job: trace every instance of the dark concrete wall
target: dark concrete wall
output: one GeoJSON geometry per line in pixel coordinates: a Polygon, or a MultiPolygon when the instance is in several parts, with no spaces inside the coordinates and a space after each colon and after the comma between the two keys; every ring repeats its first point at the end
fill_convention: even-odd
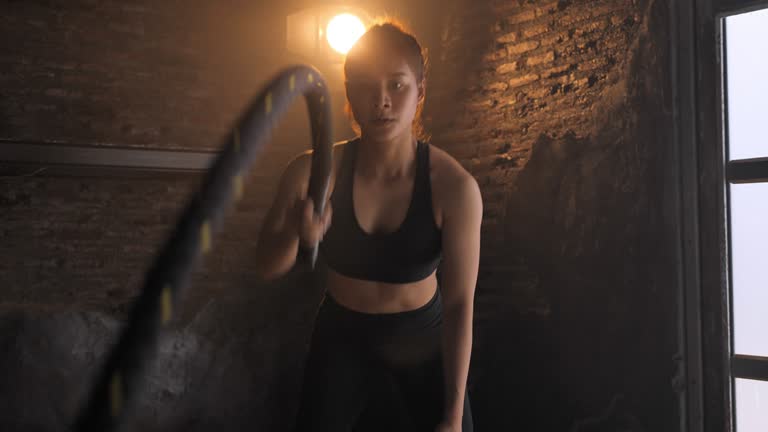
{"type": "MultiPolygon", "coordinates": [[[[426,117],[434,142],[458,158],[480,182],[485,202],[481,267],[477,289],[475,345],[469,383],[477,430],[679,431],[678,269],[673,252],[677,243],[673,174],[668,2],[656,0],[454,1],[376,3],[377,7],[404,17],[430,49],[431,67],[426,117]]],[[[276,48],[282,37],[278,24],[256,28],[252,22],[270,23],[301,2],[195,2],[6,2],[2,7],[3,43],[0,49],[0,140],[162,148],[216,149],[237,114],[264,80],[281,66],[297,60],[276,48]]],[[[0,427],[4,430],[62,430],[131,306],[145,270],[200,177],[184,175],[72,172],[66,175],[3,165],[0,183],[0,346],[0,427]]],[[[296,273],[266,287],[255,283],[248,262],[255,234],[285,162],[309,143],[303,106],[294,109],[248,180],[245,198],[229,216],[229,222],[189,288],[180,315],[164,337],[159,358],[132,426],[148,430],[198,430],[225,429],[287,430],[293,414],[306,344],[320,293],[296,273]]]]}

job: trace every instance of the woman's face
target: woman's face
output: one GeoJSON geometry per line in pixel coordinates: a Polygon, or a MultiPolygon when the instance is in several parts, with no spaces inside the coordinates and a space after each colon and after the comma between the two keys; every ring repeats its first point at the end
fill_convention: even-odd
{"type": "Polygon", "coordinates": [[[366,55],[355,63],[347,81],[347,96],[355,119],[359,125],[364,136],[378,141],[386,141],[411,132],[412,124],[420,99],[423,95],[422,86],[404,56],[392,49],[386,49],[375,53],[366,55]]]}

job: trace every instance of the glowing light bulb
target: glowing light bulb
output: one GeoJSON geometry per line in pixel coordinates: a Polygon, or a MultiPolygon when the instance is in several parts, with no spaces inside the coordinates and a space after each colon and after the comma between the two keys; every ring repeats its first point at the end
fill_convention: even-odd
{"type": "Polygon", "coordinates": [[[362,21],[357,16],[346,13],[338,15],[331,19],[326,28],[326,35],[328,43],[333,49],[342,54],[346,54],[365,31],[365,27],[362,21]]]}

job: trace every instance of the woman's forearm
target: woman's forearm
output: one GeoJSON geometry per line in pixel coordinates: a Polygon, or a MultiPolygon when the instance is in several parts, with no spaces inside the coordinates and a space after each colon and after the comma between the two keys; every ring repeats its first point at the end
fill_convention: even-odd
{"type": "Polygon", "coordinates": [[[286,224],[282,229],[265,231],[262,232],[257,243],[256,254],[256,269],[260,277],[265,280],[271,280],[280,277],[289,271],[295,263],[298,250],[299,239],[296,231],[286,224]]]}
{"type": "Polygon", "coordinates": [[[460,423],[463,414],[464,400],[472,346],[472,326],[473,314],[472,303],[455,305],[445,311],[443,326],[443,359],[445,382],[445,419],[460,423]]]}

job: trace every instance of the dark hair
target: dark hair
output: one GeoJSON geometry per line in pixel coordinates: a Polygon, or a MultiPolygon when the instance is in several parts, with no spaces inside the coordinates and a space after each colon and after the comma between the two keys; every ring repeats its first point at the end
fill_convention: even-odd
{"type": "MultiPolygon", "coordinates": [[[[394,49],[403,54],[416,77],[417,82],[422,88],[425,95],[427,69],[428,61],[426,48],[422,48],[414,35],[406,30],[404,25],[391,18],[386,18],[369,27],[350,50],[347,55],[344,64],[344,76],[346,81],[350,75],[354,63],[360,60],[361,54],[367,51],[367,47],[380,47],[385,46],[394,49]]],[[[429,140],[429,135],[425,132],[422,122],[422,114],[424,102],[423,97],[418,104],[412,125],[412,132],[418,140],[429,140]]],[[[344,109],[352,123],[353,130],[359,134],[360,128],[354,117],[348,100],[344,109]]]]}

